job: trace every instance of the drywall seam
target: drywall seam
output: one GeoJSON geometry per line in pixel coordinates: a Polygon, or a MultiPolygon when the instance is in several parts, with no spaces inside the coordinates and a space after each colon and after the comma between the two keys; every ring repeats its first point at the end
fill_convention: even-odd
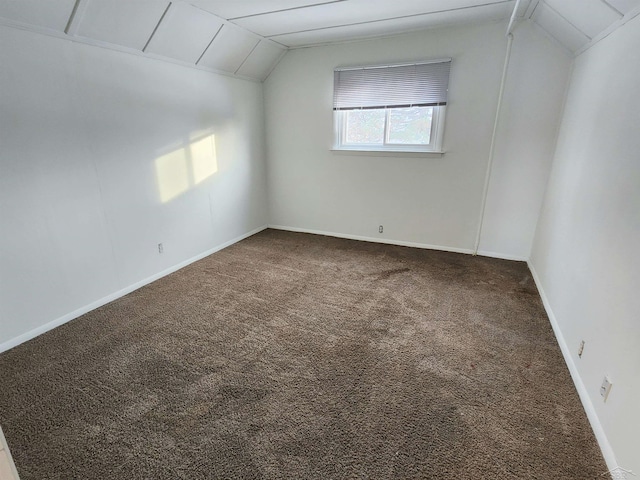
{"type": "Polygon", "coordinates": [[[570,350],[565,340],[561,329],[541,282],[536,270],[532,263],[529,260],[527,263],[532,275],[551,325],[574,384],[599,446],[609,471],[611,471],[619,467],[613,450],[611,446],[583,381],[575,364],[570,350]]]}
{"type": "Polygon", "coordinates": [[[266,229],[268,225],[264,225],[251,231],[203,252],[164,270],[104,297],[96,301],[75,310],[43,325],[0,344],[0,353],[4,352],[74,319],[104,305],[132,292],[142,287],[174,272],[242,240],[262,231],[266,229]]]}

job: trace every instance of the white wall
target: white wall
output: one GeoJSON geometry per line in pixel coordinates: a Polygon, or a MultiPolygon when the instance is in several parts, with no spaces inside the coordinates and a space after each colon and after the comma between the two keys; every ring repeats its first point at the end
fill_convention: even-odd
{"type": "Polygon", "coordinates": [[[255,83],[0,26],[0,226],[0,351],[96,302],[258,228],[267,222],[262,85],[255,83]],[[164,254],[158,254],[157,243],[164,243],[164,254]]]}
{"type": "MultiPolygon", "coordinates": [[[[290,228],[436,247],[469,252],[473,250],[478,226],[483,189],[506,45],[505,23],[437,29],[395,37],[290,51],[265,83],[270,224],[290,228]],[[444,141],[445,156],[434,158],[389,157],[339,154],[330,151],[333,142],[332,111],[333,68],[339,66],[422,60],[443,57],[453,57],[444,141]],[[379,224],[384,225],[384,234],[378,234],[379,224]]],[[[527,258],[550,162],[570,58],[555,45],[529,26],[521,28],[523,39],[515,40],[513,66],[507,90],[506,120],[501,127],[485,231],[481,247],[485,251],[516,258],[527,258]],[[531,129],[536,136],[536,147],[505,139],[511,136],[520,141],[531,129]],[[541,118],[514,119],[514,112],[530,110],[541,118]]]]}
{"type": "Polygon", "coordinates": [[[572,57],[569,52],[559,47],[532,22],[522,22],[515,28],[513,46],[496,139],[495,152],[479,249],[479,254],[498,255],[525,259],[529,257],[551,165],[569,76],[572,57]]]}
{"type": "Polygon", "coordinates": [[[576,59],[552,171],[536,235],[530,264],[537,277],[570,368],[610,465],[640,472],[640,385],[638,374],[640,367],[640,254],[640,95],[640,17],[636,17],[576,59]],[[604,375],[609,375],[614,385],[606,404],[598,393],[604,375]],[[582,358],[577,357],[580,340],[587,341],[582,358]]]}

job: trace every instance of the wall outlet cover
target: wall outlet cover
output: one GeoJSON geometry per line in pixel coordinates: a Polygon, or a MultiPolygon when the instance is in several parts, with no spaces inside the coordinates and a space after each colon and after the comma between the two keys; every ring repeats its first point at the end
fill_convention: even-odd
{"type": "Polygon", "coordinates": [[[603,380],[602,384],[600,388],[600,393],[604,400],[604,402],[606,402],[612,387],[612,383],[606,375],[603,380]]]}

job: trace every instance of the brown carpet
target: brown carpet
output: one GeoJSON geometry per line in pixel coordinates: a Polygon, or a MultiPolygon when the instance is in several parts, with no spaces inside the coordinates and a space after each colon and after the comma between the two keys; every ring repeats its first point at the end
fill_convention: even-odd
{"type": "Polygon", "coordinates": [[[579,479],[599,478],[606,468],[551,329],[529,271],[524,263],[267,230],[39,337],[0,356],[0,420],[22,479],[482,479],[510,478],[579,479]]]}

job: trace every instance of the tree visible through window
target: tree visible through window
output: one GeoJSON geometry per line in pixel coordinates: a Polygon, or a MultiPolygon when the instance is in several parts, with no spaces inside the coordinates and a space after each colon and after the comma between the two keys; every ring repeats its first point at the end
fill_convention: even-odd
{"type": "Polygon", "coordinates": [[[409,108],[352,110],[345,112],[345,128],[343,145],[429,145],[431,141],[434,113],[433,107],[413,107],[409,108]]]}
{"type": "Polygon", "coordinates": [[[370,110],[352,110],[346,112],[346,119],[345,144],[383,144],[384,140],[384,135],[386,110],[382,109],[374,109],[370,110]]]}
{"type": "Polygon", "coordinates": [[[433,107],[416,107],[412,108],[401,108],[388,110],[388,134],[387,143],[394,144],[412,144],[427,145],[431,143],[431,137],[433,114],[433,107]]]}

